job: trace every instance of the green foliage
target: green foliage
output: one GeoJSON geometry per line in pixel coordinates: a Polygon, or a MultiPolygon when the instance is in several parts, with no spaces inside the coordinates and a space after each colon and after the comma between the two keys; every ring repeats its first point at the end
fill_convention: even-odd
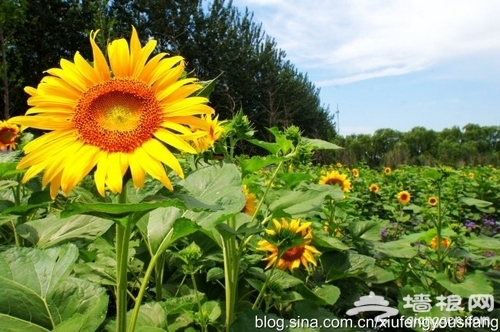
{"type": "MultiPolygon", "coordinates": [[[[58,0],[42,1],[9,1],[5,5],[16,5],[16,11],[0,11],[20,14],[5,16],[9,23],[5,43],[9,52],[2,51],[9,66],[7,74],[11,95],[11,114],[19,115],[25,112],[23,86],[36,86],[43,76],[45,70],[58,66],[60,58],[71,59],[77,50],[88,60],[92,61],[88,36],[88,31],[101,29],[96,41],[106,54],[105,44],[116,38],[128,38],[133,24],[143,42],[153,38],[157,40],[159,50],[182,56],[187,60],[188,71],[195,74],[201,81],[210,82],[202,94],[210,94],[211,104],[217,111],[221,120],[233,118],[237,109],[242,109],[255,126],[256,138],[268,141],[272,136],[264,129],[275,126],[282,128],[297,125],[307,137],[331,140],[335,135],[333,119],[327,107],[320,104],[319,91],[293,64],[286,60],[285,52],[279,49],[273,38],[265,34],[260,24],[254,22],[252,13],[247,10],[240,12],[230,1],[216,0],[207,6],[201,1],[184,0],[178,1],[151,0],[146,1],[117,0],[108,2],[104,0],[79,2],[58,0]]],[[[241,144],[238,148],[254,153],[252,146],[241,144]]],[[[0,101],[3,105],[4,94],[0,94],[0,101]]]]}
{"type": "Polygon", "coordinates": [[[0,300],[0,320],[3,329],[14,330],[25,328],[35,331],[62,330],[66,329],[82,331],[95,331],[104,319],[107,308],[108,299],[103,288],[87,281],[69,276],[78,255],[78,249],[73,245],[65,245],[54,248],[43,250],[24,248],[12,248],[0,253],[0,286],[2,293],[0,300]]]}
{"type": "Polygon", "coordinates": [[[411,131],[404,133],[388,129],[379,129],[372,135],[349,135],[345,137],[338,137],[333,141],[346,149],[336,153],[337,160],[344,164],[351,165],[363,162],[372,167],[396,166],[403,164],[435,166],[440,165],[445,165],[457,167],[465,165],[493,165],[498,166],[500,162],[500,126],[481,126],[473,124],[468,124],[462,128],[455,127],[437,132],[420,127],[415,127],[411,131]]]}

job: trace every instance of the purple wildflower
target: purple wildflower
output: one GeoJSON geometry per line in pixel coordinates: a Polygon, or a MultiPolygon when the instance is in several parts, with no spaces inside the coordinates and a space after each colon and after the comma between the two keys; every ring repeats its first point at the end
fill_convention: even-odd
{"type": "Polygon", "coordinates": [[[476,225],[473,221],[467,220],[465,223],[465,227],[468,228],[472,229],[476,227],[476,225]]]}

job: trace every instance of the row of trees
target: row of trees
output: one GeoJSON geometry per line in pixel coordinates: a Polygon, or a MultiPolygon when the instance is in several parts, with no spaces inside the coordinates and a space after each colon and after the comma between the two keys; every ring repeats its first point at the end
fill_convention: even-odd
{"type": "Polygon", "coordinates": [[[186,58],[189,72],[204,81],[217,77],[216,87],[211,97],[212,105],[220,115],[220,119],[231,118],[241,107],[255,125],[258,137],[262,139],[270,138],[266,127],[286,127],[294,124],[302,129],[305,136],[331,140],[335,135],[333,118],[328,109],[320,103],[319,91],[286,57],[285,52],[279,49],[274,39],[266,35],[261,26],[253,21],[253,14],[247,10],[243,12],[232,6],[231,1],[215,0],[210,4],[201,0],[2,0],[0,4],[1,100],[4,118],[26,112],[26,95],[23,91],[23,86],[36,86],[48,68],[58,67],[60,58],[71,59],[77,50],[87,59],[92,59],[88,35],[91,30],[100,29],[98,44],[103,48],[110,40],[130,36],[131,26],[135,26],[143,43],[152,37],[158,41],[158,51],[166,51],[173,55],[179,54],[186,58]]]}
{"type": "Polygon", "coordinates": [[[405,133],[389,129],[379,129],[372,135],[365,134],[357,135],[339,136],[333,141],[346,149],[337,151],[336,157],[339,162],[348,165],[354,165],[363,161],[372,167],[395,166],[402,164],[423,165],[433,166],[440,165],[458,166],[469,165],[500,165],[500,126],[480,126],[476,124],[468,124],[462,128],[455,126],[438,132],[421,127],[416,127],[405,133]]]}

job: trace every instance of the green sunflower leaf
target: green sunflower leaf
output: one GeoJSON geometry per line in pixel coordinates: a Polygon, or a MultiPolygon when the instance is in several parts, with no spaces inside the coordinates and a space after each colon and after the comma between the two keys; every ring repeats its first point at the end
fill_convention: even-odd
{"type": "Polygon", "coordinates": [[[108,304],[108,299],[105,289],[88,281],[69,276],[74,264],[78,257],[78,250],[76,246],[70,244],[44,250],[16,247],[0,253],[0,325],[4,331],[16,331],[23,327],[30,331],[42,331],[63,330],[57,329],[58,325],[77,331],[95,331],[104,319],[108,304]]]}
{"type": "Polygon", "coordinates": [[[182,217],[183,211],[175,207],[157,208],[149,213],[149,218],[142,218],[137,225],[140,230],[146,237],[148,246],[150,246],[151,252],[154,256],[159,250],[164,250],[175,241],[180,238],[196,232],[200,227],[190,220],[182,217]]]}
{"type": "Polygon", "coordinates": [[[274,143],[262,141],[255,139],[249,139],[248,141],[253,144],[262,148],[263,148],[269,152],[270,152],[275,155],[279,152],[281,148],[280,147],[277,143],[274,143]]]}
{"type": "Polygon", "coordinates": [[[256,172],[261,169],[265,167],[270,165],[279,163],[280,161],[284,160],[284,158],[273,156],[259,157],[261,156],[254,156],[249,159],[241,157],[236,157],[242,170],[242,178],[249,174],[256,172]]]}
{"type": "Polygon", "coordinates": [[[343,148],[335,144],[319,139],[314,139],[303,137],[302,140],[304,142],[309,146],[313,148],[313,150],[320,150],[331,149],[329,150],[336,149],[343,149],[343,148]]]}
{"type": "Polygon", "coordinates": [[[75,242],[80,246],[93,240],[106,232],[112,225],[112,221],[96,217],[85,215],[76,215],[65,219],[61,219],[54,215],[51,215],[46,218],[30,221],[20,225],[16,228],[20,235],[25,238],[34,245],[40,248],[49,248],[69,242],[75,242]]]}
{"type": "Polygon", "coordinates": [[[474,274],[467,276],[465,280],[460,283],[453,283],[445,274],[441,273],[437,273],[433,276],[438,283],[452,293],[460,296],[464,298],[467,298],[475,294],[492,294],[493,289],[488,282],[488,279],[481,274],[476,272],[474,274]]]}
{"type": "Polygon", "coordinates": [[[185,189],[186,194],[207,205],[218,207],[217,211],[199,211],[187,210],[182,216],[194,221],[203,228],[207,235],[212,236],[212,232],[215,231],[215,226],[219,223],[242,210],[245,204],[245,197],[242,190],[241,174],[238,169],[234,164],[223,163],[222,165],[216,165],[203,168],[191,174],[178,183],[185,189]]]}
{"type": "MultiPolygon", "coordinates": [[[[61,213],[61,217],[65,218],[79,214],[89,215],[112,220],[124,226],[129,222],[136,223],[141,218],[149,212],[158,208],[173,207],[181,209],[186,209],[188,208],[184,202],[177,198],[173,199],[164,199],[160,201],[150,201],[132,204],[98,203],[84,203],[76,202],[68,203],[65,208],[61,213]]],[[[208,206],[204,204],[204,208],[208,208],[208,206]]]]}

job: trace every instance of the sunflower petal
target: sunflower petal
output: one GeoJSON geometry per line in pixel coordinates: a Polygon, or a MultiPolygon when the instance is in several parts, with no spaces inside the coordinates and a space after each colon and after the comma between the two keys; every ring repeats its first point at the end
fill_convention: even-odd
{"type": "Polygon", "coordinates": [[[173,190],[173,187],[168,177],[165,172],[165,170],[161,163],[156,159],[151,156],[141,147],[138,147],[135,152],[137,156],[141,161],[141,165],[145,171],[149,174],[154,178],[160,181],[166,187],[170,190],[173,190]]]}
{"type": "Polygon", "coordinates": [[[63,174],[61,182],[62,184],[62,189],[67,195],[96,165],[100,155],[100,151],[97,147],[90,145],[83,145],[78,152],[77,152],[67,161],[69,165],[72,165],[72,167],[65,168],[63,174]]]}
{"type": "MultiPolygon", "coordinates": [[[[47,167],[48,163],[48,161],[46,161],[34,165],[29,168],[24,175],[22,181],[22,183],[25,183],[34,177],[44,169],[47,167]]],[[[19,165],[18,168],[19,170],[19,165]]]]}
{"type": "Polygon", "coordinates": [[[48,144],[27,155],[20,161],[18,165],[18,169],[22,169],[51,159],[51,157],[55,155],[65,148],[64,147],[69,145],[76,141],[76,137],[66,136],[62,136],[55,139],[48,144]]]}
{"type": "Polygon", "coordinates": [[[184,178],[183,170],[179,162],[171,152],[162,144],[156,140],[150,140],[141,147],[152,157],[150,158],[155,158],[174,170],[181,178],[184,178]]]}
{"type": "MultiPolygon", "coordinates": [[[[176,98],[178,99],[171,98],[167,99],[167,97],[171,96],[175,91],[176,93],[179,89],[180,90],[186,86],[189,88],[190,86],[194,86],[196,88],[193,92],[198,90],[202,88],[202,86],[198,84],[189,84],[192,83],[198,80],[195,78],[187,78],[189,79],[180,80],[168,85],[168,86],[157,93],[157,98],[160,102],[164,102],[168,103],[170,99],[179,100],[184,98],[176,98]]],[[[183,97],[188,97],[191,93],[183,97]]]]}
{"type": "Polygon", "coordinates": [[[76,52],[74,58],[74,62],[79,72],[91,82],[89,83],[95,84],[99,82],[99,78],[94,69],[81,55],[79,52],[76,52]]]}
{"type": "Polygon", "coordinates": [[[146,173],[142,167],[141,168],[141,164],[138,159],[136,154],[131,154],[129,157],[130,169],[134,186],[136,188],[141,188],[144,186],[145,180],[145,173],[146,173]]]}
{"type": "Polygon", "coordinates": [[[163,86],[162,83],[164,81],[171,78],[174,73],[178,77],[173,80],[176,81],[184,71],[184,62],[182,56],[175,56],[173,57],[165,58],[158,62],[151,74],[151,78],[149,81],[152,83],[156,83],[155,86],[163,86]],[[172,71],[172,68],[178,64],[180,66],[176,67],[177,71],[172,71]],[[155,82],[160,79],[162,81],[155,82]],[[179,69],[182,68],[182,71],[179,69]]]}
{"type": "Polygon", "coordinates": [[[108,153],[102,153],[97,164],[97,168],[94,175],[94,180],[98,191],[104,198],[105,194],[105,189],[106,177],[108,170],[108,153]]]}
{"type": "Polygon", "coordinates": [[[168,131],[164,129],[161,128],[155,132],[154,136],[173,147],[182,152],[186,152],[194,154],[196,153],[195,149],[185,141],[182,139],[168,131]]]}
{"type": "Polygon", "coordinates": [[[108,53],[110,65],[115,78],[116,77],[126,77],[130,76],[129,68],[130,60],[129,47],[127,41],[124,39],[118,39],[109,44],[108,49],[108,53]]]}
{"type": "Polygon", "coordinates": [[[55,199],[59,191],[60,186],[61,184],[62,172],[61,172],[55,176],[52,181],[50,187],[50,194],[52,199],[55,199]]]}
{"type": "Polygon", "coordinates": [[[120,161],[120,153],[108,153],[108,168],[106,176],[106,184],[110,190],[114,193],[121,193],[122,189],[123,180],[121,172],[120,161]]]}
{"type": "MultiPolygon", "coordinates": [[[[68,159],[75,155],[78,150],[83,146],[82,142],[77,141],[64,148],[64,150],[61,150],[55,155],[50,159],[50,163],[46,170],[44,175],[42,179],[42,184],[44,187],[47,183],[51,182],[54,177],[60,173],[67,164],[68,159]]],[[[72,169],[74,166],[72,164],[72,169]]]]}
{"type": "Polygon", "coordinates": [[[92,47],[94,63],[94,70],[96,74],[100,81],[105,81],[110,79],[110,72],[109,67],[105,58],[102,52],[95,42],[95,38],[99,30],[90,33],[90,42],[92,47]]]}

